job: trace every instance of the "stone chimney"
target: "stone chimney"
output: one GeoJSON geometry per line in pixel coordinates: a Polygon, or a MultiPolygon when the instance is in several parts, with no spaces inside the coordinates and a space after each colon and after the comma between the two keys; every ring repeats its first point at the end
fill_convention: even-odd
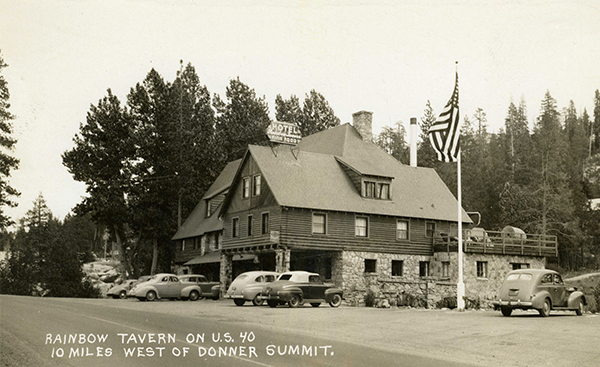
{"type": "Polygon", "coordinates": [[[417,120],[414,116],[410,120],[410,166],[413,167],[417,167],[417,120]]]}
{"type": "Polygon", "coordinates": [[[362,137],[364,141],[372,142],[373,138],[372,129],[372,118],[373,112],[363,111],[356,112],[352,114],[353,120],[353,127],[359,132],[362,137]]]}

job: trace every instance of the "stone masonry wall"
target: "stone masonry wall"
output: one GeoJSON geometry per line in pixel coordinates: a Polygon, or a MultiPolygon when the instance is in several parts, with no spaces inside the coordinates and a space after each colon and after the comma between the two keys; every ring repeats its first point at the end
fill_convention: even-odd
{"type": "MultiPolygon", "coordinates": [[[[458,278],[458,253],[437,253],[432,256],[403,255],[398,254],[344,251],[334,258],[333,281],[344,290],[344,298],[348,304],[356,306],[371,305],[377,307],[407,306],[433,308],[438,307],[456,306],[456,285],[458,278]],[[392,276],[392,260],[403,260],[403,271],[401,276],[392,276]],[[420,277],[419,263],[423,261],[429,262],[430,276],[420,277]],[[365,259],[377,260],[375,272],[365,274],[365,259]],[[443,273],[443,262],[448,263],[446,277],[443,273]]],[[[491,308],[491,302],[496,299],[497,292],[506,274],[513,269],[513,263],[526,264],[531,268],[545,268],[545,259],[537,257],[478,254],[463,254],[463,275],[466,291],[466,308],[491,308]],[[487,269],[487,277],[477,277],[477,262],[485,262],[487,269]]]]}

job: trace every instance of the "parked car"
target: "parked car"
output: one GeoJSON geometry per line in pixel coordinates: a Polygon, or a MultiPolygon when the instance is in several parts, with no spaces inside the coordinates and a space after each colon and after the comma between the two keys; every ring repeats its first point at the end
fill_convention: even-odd
{"type": "Polygon", "coordinates": [[[237,306],[243,306],[246,301],[251,301],[256,307],[264,304],[260,294],[267,284],[274,282],[278,275],[278,272],[268,271],[250,271],[238,275],[231,284],[224,297],[232,299],[237,306]]]}
{"type": "Polygon", "coordinates": [[[314,307],[318,307],[323,302],[327,302],[332,307],[339,307],[342,302],[342,290],[334,285],[322,281],[319,274],[302,271],[292,271],[281,274],[276,281],[266,286],[261,293],[261,298],[266,301],[270,307],[276,307],[277,305],[286,303],[293,308],[298,307],[305,303],[309,303],[314,307]]]}
{"type": "Polygon", "coordinates": [[[123,299],[127,298],[127,294],[132,287],[138,282],[138,279],[129,279],[124,281],[120,284],[114,286],[107,291],[107,296],[110,297],[117,299],[123,299]]]}
{"type": "Polygon", "coordinates": [[[184,285],[181,291],[180,297],[183,299],[188,299],[191,301],[195,301],[205,297],[210,298],[215,300],[219,299],[220,293],[220,282],[210,282],[205,276],[196,274],[190,274],[188,275],[183,275],[179,276],[179,279],[184,285]]]}
{"type": "Polygon", "coordinates": [[[160,273],[162,274],[157,274],[151,277],[148,281],[136,284],[128,293],[128,297],[135,297],[142,301],[146,300],[151,301],[164,298],[169,299],[177,299],[181,297],[181,292],[184,287],[190,284],[182,283],[176,275],[167,273],[160,273]]]}
{"type": "Polygon", "coordinates": [[[568,288],[566,287],[560,274],[556,271],[545,269],[520,269],[509,272],[502,285],[499,291],[498,300],[495,304],[499,307],[504,316],[510,316],[513,309],[521,309],[525,310],[534,309],[538,311],[542,317],[548,317],[551,310],[570,310],[575,311],[577,315],[582,315],[584,306],[587,302],[584,294],[575,288],[568,288]]]}

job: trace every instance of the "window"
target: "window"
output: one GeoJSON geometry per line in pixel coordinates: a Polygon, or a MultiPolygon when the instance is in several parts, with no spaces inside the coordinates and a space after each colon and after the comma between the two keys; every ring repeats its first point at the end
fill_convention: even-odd
{"type": "Polygon", "coordinates": [[[542,276],[541,281],[542,284],[552,284],[552,274],[546,274],[542,276]]]}
{"type": "Polygon", "coordinates": [[[564,284],[562,279],[560,275],[556,274],[553,275],[553,280],[554,284],[561,285],[563,285],[564,284]]]}
{"type": "Polygon", "coordinates": [[[421,261],[419,264],[419,271],[420,277],[428,277],[430,273],[429,272],[429,265],[430,265],[428,261],[421,261]]]}
{"type": "Polygon", "coordinates": [[[375,259],[366,259],[364,260],[365,266],[365,273],[375,273],[376,271],[376,266],[377,260],[375,259]]]}
{"type": "Polygon", "coordinates": [[[312,233],[315,234],[326,234],[326,214],[318,213],[313,213],[312,220],[312,233]]]}
{"type": "Polygon", "coordinates": [[[377,190],[376,197],[383,200],[389,200],[390,196],[389,194],[390,190],[390,185],[387,183],[378,183],[377,186],[377,190]]]}
{"type": "Polygon", "coordinates": [[[487,268],[488,263],[484,261],[478,261],[477,264],[477,277],[480,278],[487,278],[488,276],[488,266],[487,268]]]}
{"type": "Polygon", "coordinates": [[[232,219],[232,237],[239,237],[239,217],[238,219],[237,217],[232,219]]]}
{"type": "Polygon", "coordinates": [[[403,276],[403,261],[401,260],[392,260],[392,276],[403,276]]]}
{"type": "Polygon", "coordinates": [[[355,236],[360,237],[367,237],[368,235],[368,218],[366,217],[356,217],[355,220],[355,236]]]}
{"type": "Polygon", "coordinates": [[[249,198],[250,196],[250,177],[244,177],[242,181],[242,198],[249,198]]]}
{"type": "Polygon", "coordinates": [[[435,229],[435,223],[431,222],[426,222],[426,237],[432,238],[434,237],[435,229]]]}
{"type": "Polygon", "coordinates": [[[248,215],[247,220],[247,235],[248,237],[252,236],[253,218],[253,216],[252,215],[248,215]]]}
{"type": "Polygon", "coordinates": [[[365,181],[364,184],[365,186],[365,190],[364,197],[369,198],[373,198],[375,195],[375,182],[367,181],[365,181]]]}
{"type": "Polygon", "coordinates": [[[530,264],[528,263],[511,263],[512,267],[513,270],[524,269],[530,268],[530,264]]]}
{"type": "Polygon", "coordinates": [[[399,240],[408,240],[408,221],[402,220],[398,220],[397,222],[397,226],[396,231],[398,241],[399,240]]]}
{"type": "Polygon", "coordinates": [[[253,178],[253,196],[259,196],[261,192],[261,175],[259,174],[260,175],[255,175],[253,178]]]}
{"type": "Polygon", "coordinates": [[[268,234],[269,232],[269,214],[268,212],[266,213],[262,213],[262,214],[261,233],[264,234],[268,234]]]}
{"type": "Polygon", "coordinates": [[[449,262],[445,261],[447,262],[442,262],[442,278],[449,278],[450,276],[449,274],[450,262],[449,262]]]}
{"type": "Polygon", "coordinates": [[[182,241],[182,251],[185,251],[185,247],[186,243],[184,238],[182,241]]]}

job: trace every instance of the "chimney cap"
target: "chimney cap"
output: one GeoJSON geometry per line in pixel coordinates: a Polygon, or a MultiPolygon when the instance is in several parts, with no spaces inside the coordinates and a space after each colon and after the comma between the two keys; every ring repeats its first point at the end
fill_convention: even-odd
{"type": "Polygon", "coordinates": [[[369,111],[363,110],[360,111],[358,111],[352,114],[352,116],[363,114],[371,114],[371,115],[374,113],[369,111]]]}

